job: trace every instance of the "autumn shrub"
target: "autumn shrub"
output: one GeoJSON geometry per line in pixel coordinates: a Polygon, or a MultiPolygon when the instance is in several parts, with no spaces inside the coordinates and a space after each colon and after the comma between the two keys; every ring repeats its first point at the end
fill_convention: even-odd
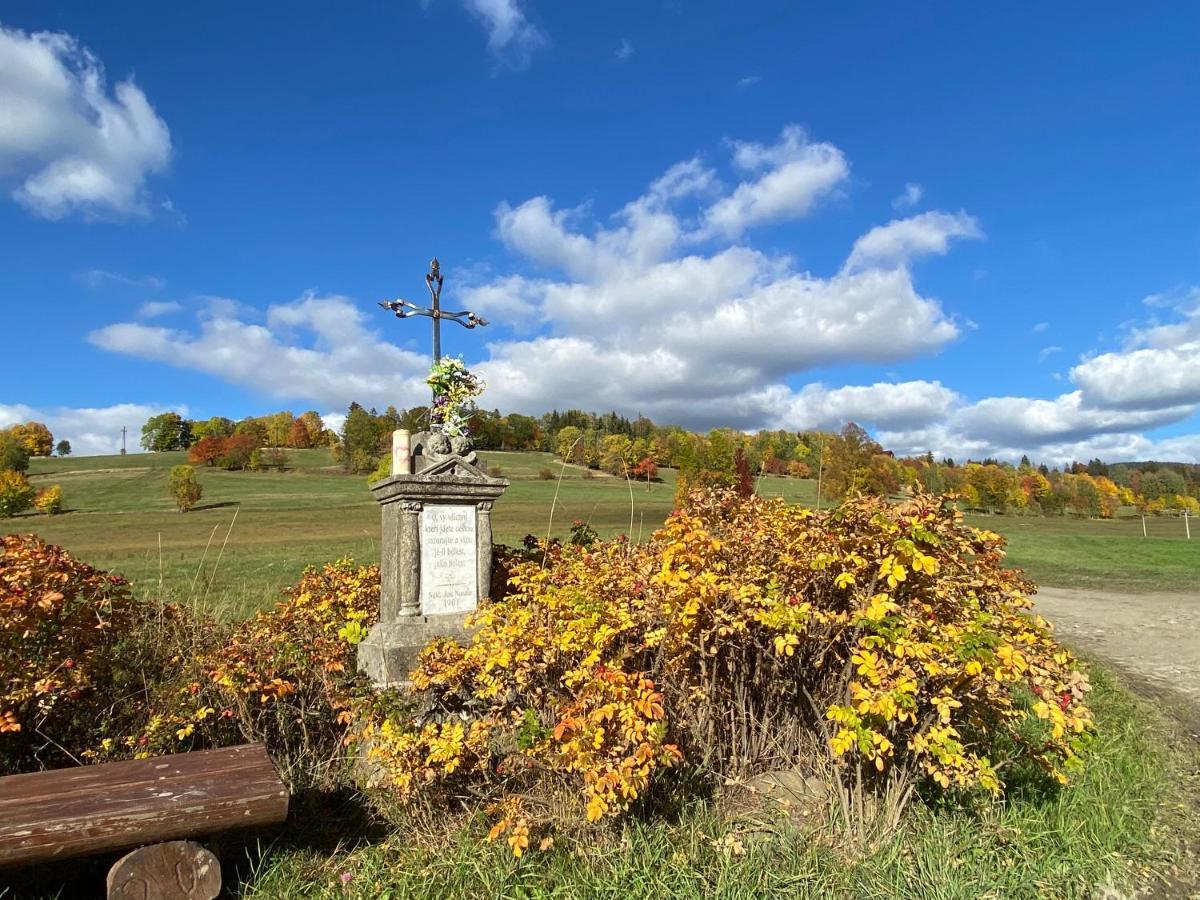
{"type": "Polygon", "coordinates": [[[538,470],[538,478],[541,480],[553,480],[554,474],[550,468],[546,467],[543,467],[538,470]]]}
{"type": "Polygon", "coordinates": [[[367,476],[366,481],[368,485],[373,484],[378,481],[382,480],[391,476],[393,461],[390,454],[380,458],[374,470],[367,476]]]}
{"type": "Polygon", "coordinates": [[[120,695],[111,688],[122,680],[120,648],[139,612],[125,579],[99,571],[32,535],[4,535],[0,560],[0,774],[38,768],[44,761],[62,766],[80,755],[119,716],[120,695]]]}
{"type": "Polygon", "coordinates": [[[21,472],[14,470],[0,470],[0,518],[6,518],[14,516],[30,508],[34,503],[36,491],[21,472]]]}
{"type": "Polygon", "coordinates": [[[188,451],[188,462],[193,465],[200,465],[213,466],[221,458],[225,451],[225,437],[217,435],[209,435],[204,437],[191,446],[188,451]]]}
{"type": "Polygon", "coordinates": [[[231,435],[223,440],[222,451],[216,463],[222,468],[228,470],[243,470],[250,467],[252,458],[260,446],[259,438],[251,434],[241,433],[231,435]]]}
{"type": "Polygon", "coordinates": [[[355,647],[378,617],[380,572],[376,566],[357,567],[348,559],[316,568],[310,567],[276,607],[230,627],[203,622],[204,638],[180,648],[173,676],[149,690],[142,727],[110,747],[111,753],[147,756],[253,741],[264,741],[279,771],[294,786],[331,783],[338,775],[353,702],[364,693],[365,683],[356,675],[355,647]]]}
{"type": "Polygon", "coordinates": [[[181,512],[187,512],[201,499],[203,491],[192,466],[188,465],[178,465],[171,468],[168,480],[168,489],[178,508],[181,512]]]}
{"type": "Polygon", "coordinates": [[[6,536],[0,561],[0,775],[97,759],[135,758],[263,740],[278,768],[293,786],[331,783],[338,777],[353,706],[368,690],[355,669],[355,647],[378,616],[379,574],[377,566],[356,567],[349,559],[307,570],[276,607],[238,624],[219,623],[190,608],[133,598],[126,580],[91,567],[34,536],[6,536]]]}
{"type": "Polygon", "coordinates": [[[366,746],[399,797],[475,798],[495,813],[494,839],[504,834],[516,853],[527,844],[537,816],[528,809],[540,786],[571,785],[581,821],[619,816],[637,800],[683,781],[713,784],[777,768],[804,767],[830,777],[847,823],[894,825],[917,785],[955,796],[998,796],[1010,768],[1031,766],[1062,782],[1077,768],[1093,722],[1084,701],[1089,682],[1043,620],[1029,612],[1032,585],[1018,572],[1003,568],[1003,540],[992,533],[968,527],[949,502],[922,495],[900,506],[865,498],[819,512],[770,500],[712,491],[694,495],[645,546],[613,541],[545,548],[541,558],[511,566],[507,596],[477,611],[471,645],[436,640],[424,651],[413,677],[421,714],[375,712],[365,728],[366,746]]]}
{"type": "Polygon", "coordinates": [[[38,491],[34,501],[35,507],[42,513],[48,515],[54,515],[61,512],[63,506],[62,491],[60,485],[53,485],[38,491]]]}

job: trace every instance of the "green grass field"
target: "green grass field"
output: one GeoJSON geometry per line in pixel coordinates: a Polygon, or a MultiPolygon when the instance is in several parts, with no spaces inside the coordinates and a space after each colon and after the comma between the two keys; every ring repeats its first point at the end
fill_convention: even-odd
{"type": "MultiPolygon", "coordinates": [[[[30,514],[0,521],[3,532],[33,531],[95,565],[124,573],[141,590],[199,603],[232,617],[266,605],[308,565],[348,555],[362,561],[377,561],[380,515],[362,477],[342,474],[324,450],[292,451],[289,471],[249,473],[204,469],[199,473],[205,494],[196,509],[184,515],[176,512],[165,487],[169,468],[186,460],[183,452],[33,460],[30,475],[35,485],[61,484],[67,512],[54,518],[30,514]]],[[[1003,533],[1010,539],[1011,559],[1041,583],[1138,591],[1194,588],[1200,569],[1200,526],[1193,542],[1184,539],[1183,524],[1178,518],[1149,520],[1150,539],[1142,538],[1140,520],[1088,521],[972,515],[971,523],[1003,533]]],[[[484,453],[483,459],[513,481],[493,512],[496,540],[513,543],[529,533],[565,535],[573,519],[587,520],[605,537],[624,532],[645,539],[671,510],[675,472],[663,470],[663,481],[649,486],[598,475],[586,479],[576,467],[563,468],[547,453],[484,453]],[[538,478],[544,467],[553,470],[554,481],[538,478]],[[550,512],[556,488],[559,496],[551,523],[550,512]]],[[[816,501],[813,481],[770,477],[759,481],[760,493],[810,505],[816,501]]]]}

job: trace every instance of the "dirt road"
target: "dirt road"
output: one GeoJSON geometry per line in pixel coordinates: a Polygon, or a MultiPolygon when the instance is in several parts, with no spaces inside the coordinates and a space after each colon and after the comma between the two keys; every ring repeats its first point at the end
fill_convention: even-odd
{"type": "Polygon", "coordinates": [[[1035,598],[1038,611],[1055,625],[1057,634],[1067,642],[1111,665],[1133,689],[1162,701],[1196,739],[1200,740],[1200,593],[1121,594],[1042,587],[1035,598]]]}

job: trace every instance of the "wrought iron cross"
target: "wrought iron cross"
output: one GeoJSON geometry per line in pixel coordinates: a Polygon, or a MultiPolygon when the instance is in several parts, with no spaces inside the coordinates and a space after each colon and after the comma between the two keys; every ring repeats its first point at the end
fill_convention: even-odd
{"type": "Polygon", "coordinates": [[[433,356],[435,364],[441,361],[441,344],[440,323],[442,319],[453,321],[468,329],[489,325],[488,321],[471,311],[445,311],[440,308],[440,299],[443,282],[439,261],[435,258],[431,261],[429,273],[425,277],[425,281],[432,298],[432,308],[421,307],[402,299],[391,301],[379,301],[379,305],[394,312],[397,318],[403,319],[414,316],[427,316],[433,320],[433,356]]]}

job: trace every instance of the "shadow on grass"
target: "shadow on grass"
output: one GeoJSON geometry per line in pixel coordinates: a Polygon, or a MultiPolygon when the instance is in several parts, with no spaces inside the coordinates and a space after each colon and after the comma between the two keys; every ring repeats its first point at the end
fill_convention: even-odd
{"type": "Polygon", "coordinates": [[[345,851],[375,844],[387,837],[391,830],[385,820],[378,816],[359,792],[349,789],[331,791],[306,790],[292,795],[287,822],[269,834],[242,833],[219,836],[208,844],[222,862],[224,895],[238,896],[244,886],[254,881],[273,856],[296,853],[304,853],[324,858],[345,851]]]}
{"type": "MultiPolygon", "coordinates": [[[[371,845],[383,839],[388,832],[386,825],[375,815],[357,792],[343,790],[332,792],[304,791],[292,797],[287,821],[278,828],[216,834],[193,839],[215,853],[222,865],[223,897],[236,897],[276,853],[307,852],[326,858],[341,850],[371,845]]],[[[0,900],[36,900],[104,897],[108,868],[137,845],[133,845],[125,850],[79,858],[52,861],[12,870],[0,870],[0,900]]]]}

